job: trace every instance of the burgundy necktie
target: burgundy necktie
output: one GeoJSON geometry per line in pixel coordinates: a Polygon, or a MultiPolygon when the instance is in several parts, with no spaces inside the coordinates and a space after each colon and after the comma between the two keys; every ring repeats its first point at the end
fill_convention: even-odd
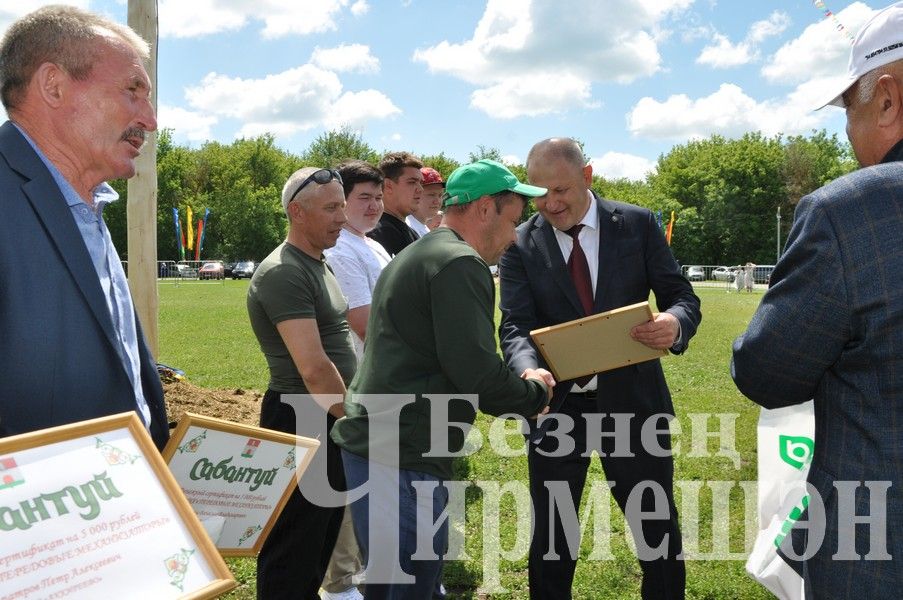
{"type": "Polygon", "coordinates": [[[567,262],[567,266],[586,316],[592,314],[594,306],[591,276],[586,256],[582,247],[579,242],[579,234],[584,225],[578,224],[569,229],[565,232],[573,239],[573,248],[567,262]]]}

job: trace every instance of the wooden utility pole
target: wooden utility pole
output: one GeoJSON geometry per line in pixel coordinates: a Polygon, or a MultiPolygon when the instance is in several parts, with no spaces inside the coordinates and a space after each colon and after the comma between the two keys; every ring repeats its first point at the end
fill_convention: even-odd
{"type": "MultiPolygon", "coordinates": [[[[149,132],[140,155],[136,161],[136,175],[128,181],[127,215],[128,247],[128,279],[135,306],[152,354],[156,357],[158,352],[157,238],[157,205],[156,132],[149,132]]],[[[152,99],[155,112],[157,107],[157,53],[158,31],[157,0],[128,0],[128,25],[151,45],[150,59],[146,67],[152,87],[152,99]]]]}

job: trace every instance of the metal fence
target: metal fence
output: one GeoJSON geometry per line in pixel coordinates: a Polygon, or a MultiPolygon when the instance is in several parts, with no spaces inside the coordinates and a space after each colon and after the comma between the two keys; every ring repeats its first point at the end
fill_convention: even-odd
{"type": "Polygon", "coordinates": [[[748,268],[744,265],[687,265],[682,267],[682,274],[696,287],[722,288],[728,291],[736,291],[751,290],[764,291],[769,285],[774,265],[753,265],[748,268]],[[751,280],[747,281],[747,273],[751,274],[751,280]]]}
{"type": "MultiPolygon", "coordinates": [[[[221,261],[213,260],[205,261],[157,261],[157,277],[159,283],[196,283],[201,282],[222,284],[227,276],[225,264],[221,261]]],[[[128,274],[128,261],[122,261],[123,270],[128,274]]]]}

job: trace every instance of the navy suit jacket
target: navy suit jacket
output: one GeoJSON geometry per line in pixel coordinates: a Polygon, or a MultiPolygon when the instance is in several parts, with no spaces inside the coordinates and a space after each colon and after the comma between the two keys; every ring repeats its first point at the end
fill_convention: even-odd
{"type": "MultiPolygon", "coordinates": [[[[650,211],[637,206],[594,197],[590,210],[599,211],[599,265],[593,314],[648,300],[650,291],[654,293],[658,309],[673,314],[680,322],[682,333],[681,343],[671,351],[683,353],[701,321],[700,301],[683,275],[650,211]]],[[[584,317],[584,312],[551,226],[538,212],[517,228],[516,242],[503,256],[499,263],[501,324],[499,330],[501,348],[511,369],[519,374],[526,368],[547,367],[528,334],[531,330],[584,317]]],[[[675,413],[659,359],[608,371],[597,376],[600,402],[618,412],[627,408],[636,414],[675,413]]],[[[559,405],[573,382],[558,382],[551,405],[559,405]]]]}
{"type": "MultiPolygon", "coordinates": [[[[137,409],[135,395],[124,365],[115,347],[117,337],[100,283],[85,243],[59,188],[41,159],[10,121],[0,126],[0,437],[137,409]]],[[[143,391],[152,416],[151,434],[157,447],[162,449],[169,435],[161,383],[136,316],[143,391]]]]}
{"type": "MultiPolygon", "coordinates": [[[[903,233],[903,162],[890,162],[850,173],[800,200],[785,249],[772,275],[771,286],[745,332],[733,345],[732,377],[742,393],[767,409],[792,405],[814,398],[815,444],[808,480],[821,496],[825,507],[826,534],[819,553],[804,566],[808,588],[816,598],[898,598],[903,584],[903,476],[903,233]],[[869,481],[891,482],[887,495],[887,549],[894,561],[833,561],[838,539],[852,536],[838,531],[838,494],[835,482],[863,482],[869,481]]],[[[877,550],[875,536],[859,526],[856,537],[856,552],[865,553],[870,541],[877,550]]],[[[869,515],[869,493],[860,493],[854,507],[857,515],[869,515]]],[[[799,528],[792,537],[798,549],[805,537],[799,528]]],[[[898,161],[903,158],[900,146],[893,151],[898,161]]]]}

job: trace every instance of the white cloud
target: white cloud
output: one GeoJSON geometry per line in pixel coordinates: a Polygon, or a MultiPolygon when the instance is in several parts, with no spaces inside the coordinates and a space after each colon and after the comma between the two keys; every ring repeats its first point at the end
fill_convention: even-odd
{"type": "Polygon", "coordinates": [[[600,104],[591,102],[590,83],[575,76],[550,74],[529,77],[505,79],[493,86],[474,91],[471,96],[471,106],[480,110],[491,116],[502,119],[509,119],[525,116],[537,116],[549,113],[562,111],[572,108],[594,108],[600,104]]]}
{"type": "MultiPolygon", "coordinates": [[[[300,35],[337,30],[336,20],[342,10],[348,7],[350,0],[306,0],[302,3],[295,0],[159,0],[159,18],[161,37],[195,37],[239,29],[252,21],[263,21],[261,35],[265,38],[277,38],[291,34],[300,35]]],[[[369,8],[366,2],[358,1],[350,9],[357,17],[369,8]]]]}
{"type": "Polygon", "coordinates": [[[324,119],[327,126],[333,129],[343,126],[358,127],[373,119],[383,119],[401,114],[401,110],[392,103],[390,99],[380,92],[375,90],[365,90],[360,92],[347,92],[333,102],[331,109],[324,119]]]}
{"type": "Polygon", "coordinates": [[[788,15],[779,11],[774,11],[767,20],[756,21],[750,28],[747,38],[750,42],[756,43],[760,43],[769,37],[779,35],[785,31],[790,24],[790,19],[788,15]]]}
{"type": "Polygon", "coordinates": [[[590,159],[594,174],[602,176],[608,180],[621,179],[626,179],[638,181],[644,180],[647,174],[656,170],[656,163],[640,156],[610,151],[600,157],[590,159]]]}
{"type": "Polygon", "coordinates": [[[361,44],[343,44],[337,47],[324,49],[316,46],[309,61],[313,64],[328,70],[339,72],[345,72],[378,73],[380,67],[379,60],[371,54],[368,46],[361,44]]]}
{"type": "Polygon", "coordinates": [[[573,0],[564,11],[558,0],[488,0],[485,10],[470,40],[457,43],[446,40],[434,46],[416,50],[413,59],[426,65],[430,72],[447,74],[479,87],[472,95],[472,105],[494,117],[507,118],[514,116],[548,114],[575,107],[598,106],[590,97],[591,84],[598,81],[625,83],[653,75],[660,70],[662,61],[658,46],[661,22],[670,14],[685,9],[694,0],[614,0],[603,3],[592,0],[573,0]],[[560,81],[567,81],[570,90],[578,90],[580,96],[577,101],[552,89],[560,81]],[[529,80],[543,88],[533,92],[512,83],[518,80],[529,80]],[[538,106],[537,96],[543,96],[544,106],[538,106]],[[604,23],[604,35],[600,35],[600,23],[604,23]]]}
{"type": "Polygon", "coordinates": [[[715,33],[710,26],[689,26],[682,29],[680,36],[681,41],[685,43],[690,43],[703,38],[712,37],[715,33]]]}
{"type": "Polygon", "coordinates": [[[647,97],[641,98],[628,115],[628,128],[634,135],[657,139],[682,140],[707,137],[713,133],[734,137],[749,131],[760,131],[767,135],[773,135],[778,133],[795,134],[807,132],[831,116],[826,112],[813,113],[812,90],[810,86],[801,86],[782,100],[768,100],[759,102],[747,95],[739,86],[732,84],[722,84],[718,90],[711,95],[694,100],[683,94],[673,95],[663,102],[647,97]]]}
{"type": "Polygon", "coordinates": [[[186,89],[185,95],[190,106],[200,112],[220,118],[238,119],[242,123],[238,136],[253,136],[269,131],[277,135],[286,135],[320,126],[338,124],[361,124],[373,119],[382,119],[401,112],[389,99],[377,90],[365,90],[357,92],[345,92],[337,75],[314,65],[308,64],[258,79],[245,79],[213,73],[207,74],[198,85],[186,89]]]}
{"type": "MultiPolygon", "coordinates": [[[[734,137],[749,131],[760,131],[767,135],[783,134],[804,134],[819,127],[836,115],[836,110],[813,111],[841,88],[839,84],[845,77],[847,61],[850,49],[849,40],[832,19],[822,19],[818,23],[808,26],[799,37],[784,44],[773,56],[769,57],[761,72],[765,80],[771,83],[796,86],[783,96],[764,99],[755,99],[737,85],[725,83],[708,96],[692,98],[685,94],[673,95],[664,100],[645,97],[639,100],[628,114],[628,127],[633,135],[656,139],[679,141],[717,134],[734,137]]],[[[875,12],[859,1],[835,15],[847,31],[853,35],[875,12]]],[[[753,42],[783,31],[787,24],[784,17],[776,12],[766,21],[757,22],[751,27],[745,43],[755,46],[753,42]]]]}
{"type": "Polygon", "coordinates": [[[176,139],[184,139],[190,142],[202,142],[213,138],[211,129],[218,121],[217,117],[197,111],[191,111],[183,108],[165,105],[160,105],[157,113],[158,131],[167,128],[173,130],[176,139]]]}
{"type": "MultiPolygon", "coordinates": [[[[797,84],[818,77],[834,77],[845,73],[850,51],[850,40],[843,32],[836,30],[837,26],[833,19],[823,18],[818,22],[807,27],[799,37],[785,44],[772,56],[768,60],[761,70],[763,77],[770,82],[775,83],[797,84]]],[[[863,3],[855,2],[835,15],[838,20],[849,34],[854,35],[859,29],[875,12],[863,3]]]]}
{"type": "Polygon", "coordinates": [[[745,41],[735,45],[725,36],[717,33],[713,35],[713,43],[703,48],[696,60],[697,64],[705,64],[717,68],[727,68],[746,64],[754,60],[757,52],[745,41]]]}
{"type": "Polygon", "coordinates": [[[501,162],[506,165],[512,166],[513,165],[522,165],[523,161],[517,155],[510,154],[502,156],[501,162]]]}
{"type": "Polygon", "coordinates": [[[725,36],[716,32],[712,33],[712,43],[703,48],[696,60],[697,64],[709,65],[714,68],[727,68],[750,63],[758,59],[759,55],[758,45],[766,39],[780,34],[789,26],[790,20],[786,14],[775,10],[767,20],[761,20],[752,24],[744,40],[735,44],[725,36]]]}
{"type": "Polygon", "coordinates": [[[240,6],[217,6],[216,0],[195,0],[191,2],[185,2],[181,0],[160,0],[158,5],[159,25],[160,36],[183,38],[195,37],[239,29],[245,25],[248,19],[247,11],[242,10],[240,6]]]}
{"type": "Polygon", "coordinates": [[[358,0],[351,6],[350,10],[352,14],[356,17],[360,17],[368,13],[370,8],[369,4],[364,0],[358,0]]]}

